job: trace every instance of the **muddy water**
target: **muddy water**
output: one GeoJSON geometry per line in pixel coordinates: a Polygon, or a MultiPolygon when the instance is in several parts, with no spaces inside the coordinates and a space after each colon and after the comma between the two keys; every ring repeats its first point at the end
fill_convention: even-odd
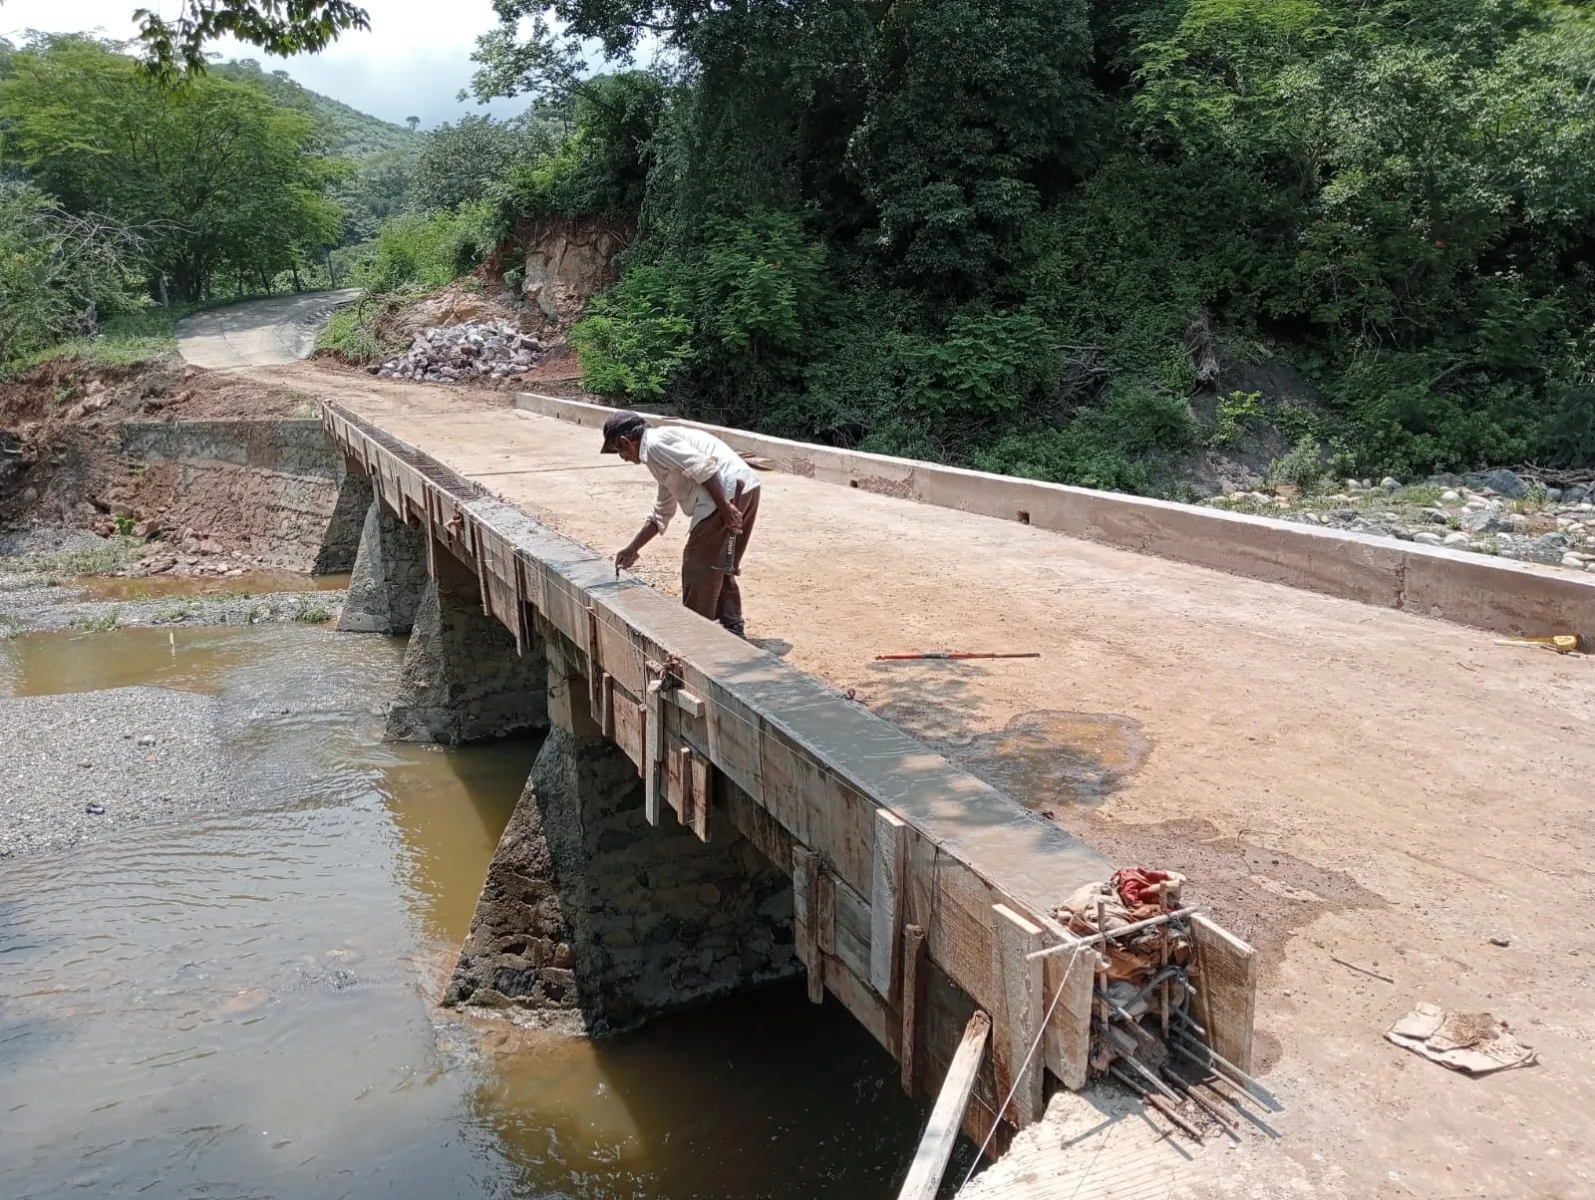
{"type": "Polygon", "coordinates": [[[901,1098],[893,1065],[835,1003],[810,1007],[797,989],[769,992],[667,1019],[628,1039],[597,1044],[530,1037],[493,1025],[484,1034],[453,1022],[428,1002],[435,967],[463,935],[491,852],[531,763],[528,744],[450,753],[381,744],[376,714],[394,682],[401,645],[296,626],[31,636],[6,644],[0,686],[18,695],[145,683],[204,691],[224,701],[218,728],[238,771],[235,810],[142,826],[95,845],[0,863],[0,1175],[6,1200],[51,1196],[320,1197],[889,1197],[924,1114],[901,1098]]]}

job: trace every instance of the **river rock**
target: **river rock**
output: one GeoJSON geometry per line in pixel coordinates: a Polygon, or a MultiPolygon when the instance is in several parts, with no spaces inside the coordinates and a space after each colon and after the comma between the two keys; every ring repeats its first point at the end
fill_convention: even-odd
{"type": "Polygon", "coordinates": [[[1502,507],[1497,503],[1488,502],[1480,506],[1468,508],[1461,517],[1461,526],[1464,531],[1471,533],[1481,533],[1498,532],[1504,528],[1502,507]]]}
{"type": "Polygon", "coordinates": [[[1511,470],[1501,468],[1489,472],[1470,475],[1466,478],[1470,486],[1488,488],[1503,496],[1514,499],[1522,498],[1527,492],[1527,485],[1524,480],[1511,470]]]}
{"type": "Polygon", "coordinates": [[[382,377],[414,379],[440,383],[467,381],[474,378],[504,379],[525,373],[542,357],[543,347],[538,340],[522,333],[508,322],[499,320],[482,323],[427,327],[416,332],[408,351],[381,364],[375,372],[382,377]]]}

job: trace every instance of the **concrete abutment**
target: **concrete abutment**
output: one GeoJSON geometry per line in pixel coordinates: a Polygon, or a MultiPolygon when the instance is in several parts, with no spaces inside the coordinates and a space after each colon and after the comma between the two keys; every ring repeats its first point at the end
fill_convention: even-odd
{"type": "Polygon", "coordinates": [[[718,826],[712,843],[702,843],[667,811],[657,828],[644,819],[643,788],[635,766],[618,747],[600,736],[590,717],[582,678],[564,669],[564,655],[549,653],[550,732],[493,859],[475,916],[450,984],[446,1003],[570,1012],[589,1033],[609,1033],[634,1026],[657,1014],[798,974],[792,935],[792,888],[786,876],[725,822],[718,826]]]}
{"type": "Polygon", "coordinates": [[[390,740],[436,742],[454,745],[512,735],[535,735],[547,729],[546,667],[541,640],[535,638],[521,652],[507,627],[485,612],[476,573],[439,545],[432,556],[436,578],[424,581],[400,675],[398,693],[387,713],[386,735],[390,740]]]}
{"type": "Polygon", "coordinates": [[[410,634],[427,582],[425,531],[410,527],[380,501],[371,497],[370,478],[351,474],[348,478],[364,480],[367,504],[348,591],[337,629],[344,632],[370,632],[394,635],[410,634]]]}

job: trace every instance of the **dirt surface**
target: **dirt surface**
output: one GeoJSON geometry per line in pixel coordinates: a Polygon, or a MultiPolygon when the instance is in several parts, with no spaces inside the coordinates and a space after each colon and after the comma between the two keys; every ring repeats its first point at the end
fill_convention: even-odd
{"type": "MultiPolygon", "coordinates": [[[[1589,1148],[1595,1141],[1595,934],[1574,916],[1590,893],[1595,767],[1595,658],[1496,646],[1487,633],[1083,543],[1034,529],[783,475],[771,475],[744,573],[750,634],[919,735],[990,765],[980,746],[1025,714],[1064,714],[1035,725],[1006,766],[1005,787],[1120,862],[1185,870],[1218,919],[1263,949],[1257,1047],[1284,1108],[1276,1141],[1260,1137],[1179,1185],[1185,1195],[1595,1197],[1589,1148]],[[1539,1052],[1540,1065],[1476,1081],[1445,1071],[1383,1041],[1382,1032],[1420,1000],[1498,1015],[1539,1052]],[[977,663],[875,663],[874,654],[917,649],[1040,650],[1041,659],[977,663]],[[1075,763],[1074,773],[1025,768],[1052,762],[1047,748],[1075,763]],[[1331,955],[1395,980],[1391,984],[1335,963],[1331,955]]],[[[301,366],[253,373],[254,378],[335,398],[569,535],[606,550],[623,545],[645,518],[653,487],[645,471],[598,456],[594,431],[486,405],[452,389],[323,376],[301,366]]],[[[640,573],[665,592],[676,592],[680,526],[647,550],[640,573]]]]}
{"type": "Polygon", "coordinates": [[[240,303],[197,313],[177,323],[177,336],[182,359],[194,365],[216,370],[290,362],[307,357],[314,347],[316,336],[335,308],[359,300],[360,289],[343,289],[335,291],[302,293],[240,303]]]}

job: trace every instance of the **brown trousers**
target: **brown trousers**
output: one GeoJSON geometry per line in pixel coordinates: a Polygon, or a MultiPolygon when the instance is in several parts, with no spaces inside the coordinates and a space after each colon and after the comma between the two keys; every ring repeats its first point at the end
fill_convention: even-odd
{"type": "MultiPolygon", "coordinates": [[[[717,511],[691,529],[684,549],[682,569],[682,588],[684,605],[710,620],[716,620],[739,636],[743,634],[743,617],[741,595],[737,577],[723,571],[729,533],[721,514],[717,511]]],[[[744,493],[735,503],[742,515],[743,529],[736,539],[735,562],[739,568],[754,528],[762,487],[744,493]]]]}

